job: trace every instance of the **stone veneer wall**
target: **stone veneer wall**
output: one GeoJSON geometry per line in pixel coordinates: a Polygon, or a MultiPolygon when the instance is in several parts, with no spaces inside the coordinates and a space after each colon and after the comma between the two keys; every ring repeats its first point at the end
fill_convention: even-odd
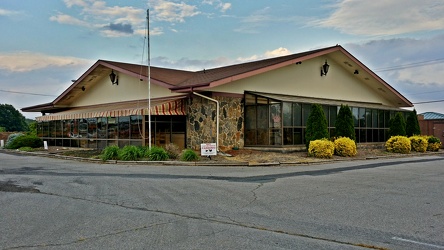
{"type": "MultiPolygon", "coordinates": [[[[212,143],[216,142],[216,135],[217,131],[216,126],[216,103],[207,99],[194,95],[192,100],[192,104],[188,105],[187,138],[187,147],[196,150],[200,150],[200,144],[205,143],[212,143]]],[[[219,149],[223,151],[231,149],[235,147],[242,148],[244,145],[244,113],[242,101],[242,98],[232,97],[217,96],[212,98],[218,100],[220,105],[219,136],[219,149]]]]}

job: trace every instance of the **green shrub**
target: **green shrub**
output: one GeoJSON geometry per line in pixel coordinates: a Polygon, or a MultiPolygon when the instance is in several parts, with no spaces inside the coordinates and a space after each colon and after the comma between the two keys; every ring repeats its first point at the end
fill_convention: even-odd
{"type": "Polygon", "coordinates": [[[435,151],[435,152],[439,150],[442,144],[440,140],[439,139],[439,138],[433,136],[429,136],[428,139],[428,145],[427,150],[430,151],[435,151]]]}
{"type": "Polygon", "coordinates": [[[407,137],[403,136],[392,136],[385,144],[386,149],[388,152],[397,153],[401,153],[406,154],[410,153],[411,147],[411,142],[407,137]]]}
{"type": "Polygon", "coordinates": [[[119,151],[119,159],[125,161],[135,161],[142,157],[143,156],[141,151],[137,146],[131,145],[126,145],[120,150],[119,151]]]}
{"type": "Polygon", "coordinates": [[[309,146],[308,153],[309,156],[313,156],[317,158],[332,158],[333,155],[335,150],[335,146],[334,143],[324,138],[324,139],[317,140],[311,141],[309,146]]]}
{"type": "Polygon", "coordinates": [[[5,144],[5,148],[7,148],[8,149],[11,143],[17,138],[24,135],[23,133],[13,133],[15,134],[11,134],[9,135],[5,144]]]}
{"type": "Polygon", "coordinates": [[[195,161],[199,160],[199,157],[195,151],[191,149],[185,149],[182,153],[180,159],[183,161],[195,161]]]}
{"type": "Polygon", "coordinates": [[[389,122],[390,125],[389,130],[389,135],[392,136],[406,136],[406,123],[403,114],[400,112],[398,112],[389,122]]]}
{"type": "Polygon", "coordinates": [[[11,141],[9,143],[6,147],[6,148],[11,149],[17,149],[23,147],[27,147],[36,148],[43,147],[43,143],[42,139],[36,136],[30,135],[20,135],[16,137],[11,141]]]}
{"type": "Polygon", "coordinates": [[[409,136],[420,135],[421,133],[418,119],[417,118],[417,113],[415,109],[411,112],[410,112],[407,118],[406,123],[406,135],[409,136]]]}
{"type": "Polygon", "coordinates": [[[353,140],[357,140],[356,139],[353,116],[351,110],[348,106],[349,105],[341,105],[341,107],[338,113],[335,123],[335,136],[338,137],[347,137],[353,140]]]}
{"type": "Polygon", "coordinates": [[[103,161],[110,160],[118,160],[119,158],[119,153],[120,149],[118,146],[114,145],[106,147],[102,152],[101,157],[101,158],[103,161]]]}
{"type": "Polygon", "coordinates": [[[339,156],[347,157],[351,157],[356,155],[357,153],[357,149],[355,141],[347,137],[340,137],[334,141],[335,150],[335,154],[339,156]]]}
{"type": "Polygon", "coordinates": [[[21,147],[17,150],[28,152],[30,152],[34,151],[34,149],[30,147],[21,147]]]}
{"type": "Polygon", "coordinates": [[[428,137],[424,136],[410,136],[409,139],[411,143],[411,150],[418,152],[426,152],[428,147],[428,137]]]}
{"type": "Polygon", "coordinates": [[[327,123],[326,117],[323,110],[322,106],[319,104],[312,104],[310,113],[308,118],[305,136],[305,139],[306,147],[309,148],[310,141],[317,140],[325,138],[329,138],[328,128],[327,123]]]}
{"type": "Polygon", "coordinates": [[[160,147],[154,146],[154,148],[153,146],[149,152],[149,157],[148,157],[150,161],[164,161],[169,159],[168,154],[164,149],[160,147]]]}
{"type": "Polygon", "coordinates": [[[165,149],[168,154],[169,158],[172,159],[177,159],[179,157],[180,153],[180,149],[179,148],[176,144],[170,143],[166,145],[165,144],[165,149]]]}

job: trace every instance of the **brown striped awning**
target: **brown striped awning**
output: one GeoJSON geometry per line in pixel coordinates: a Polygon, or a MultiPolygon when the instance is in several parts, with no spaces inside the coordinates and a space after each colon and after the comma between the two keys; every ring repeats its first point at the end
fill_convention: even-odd
{"type": "MultiPolygon", "coordinates": [[[[45,121],[60,120],[81,119],[103,117],[116,117],[138,115],[148,115],[148,100],[140,100],[136,101],[117,103],[113,103],[105,105],[101,105],[85,107],[77,107],[65,111],[42,116],[36,118],[37,121],[45,121]]],[[[185,96],[176,96],[173,98],[151,100],[151,115],[186,115],[185,100],[185,96]]]]}

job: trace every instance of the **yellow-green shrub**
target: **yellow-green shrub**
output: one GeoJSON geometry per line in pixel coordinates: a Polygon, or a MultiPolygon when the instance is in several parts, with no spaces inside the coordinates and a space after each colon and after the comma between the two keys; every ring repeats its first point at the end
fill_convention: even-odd
{"type": "Polygon", "coordinates": [[[428,139],[428,146],[427,150],[430,151],[438,151],[440,148],[442,144],[440,140],[439,139],[439,138],[433,136],[429,136],[428,139]]]}
{"type": "Polygon", "coordinates": [[[411,150],[418,152],[426,152],[428,145],[428,137],[424,136],[410,136],[409,139],[411,143],[411,150]]]}
{"type": "Polygon", "coordinates": [[[335,148],[334,143],[326,139],[321,139],[319,140],[315,140],[310,142],[309,146],[308,153],[309,156],[313,156],[319,158],[332,158],[334,151],[335,148]]]}
{"type": "Polygon", "coordinates": [[[347,137],[340,137],[334,141],[335,150],[335,154],[341,156],[347,157],[348,156],[355,156],[357,153],[356,142],[351,139],[347,137]]]}
{"type": "Polygon", "coordinates": [[[401,153],[406,154],[410,153],[411,147],[411,142],[408,137],[402,136],[392,136],[385,144],[386,149],[388,152],[397,153],[401,153]]]}

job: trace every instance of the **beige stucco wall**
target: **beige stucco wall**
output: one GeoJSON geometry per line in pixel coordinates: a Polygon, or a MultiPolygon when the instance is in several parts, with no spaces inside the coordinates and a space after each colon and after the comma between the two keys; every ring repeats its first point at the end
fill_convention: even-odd
{"type": "Polygon", "coordinates": [[[320,69],[326,60],[322,58],[315,58],[298,64],[291,65],[251,77],[223,85],[212,88],[210,91],[242,94],[246,91],[252,91],[299,96],[361,102],[382,103],[383,105],[394,106],[390,101],[384,98],[378,93],[356,77],[350,71],[347,71],[340,65],[331,60],[328,61],[330,68],[327,76],[320,76],[320,69]]]}
{"type": "MultiPolygon", "coordinates": [[[[86,88],[85,92],[76,100],[71,105],[71,107],[94,105],[108,103],[121,102],[135,100],[148,99],[148,85],[146,81],[141,81],[138,79],[127,75],[119,74],[119,80],[118,85],[112,85],[108,77],[104,77],[96,82],[92,87],[86,88]]],[[[173,93],[168,89],[151,83],[151,98],[164,97],[179,95],[178,93],[173,93]]]]}

